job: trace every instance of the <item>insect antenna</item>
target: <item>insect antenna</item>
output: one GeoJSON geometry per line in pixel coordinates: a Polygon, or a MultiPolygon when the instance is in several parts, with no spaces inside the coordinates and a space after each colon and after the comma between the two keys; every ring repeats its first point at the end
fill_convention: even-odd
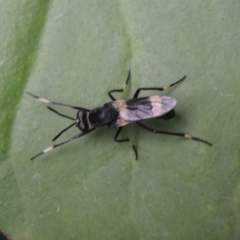
{"type": "Polygon", "coordinates": [[[71,125],[64,129],[51,140],[54,141],[62,135],[62,133],[63,133],[76,124],[77,121],[75,121],[77,120],[64,114],[60,113],[56,110],[48,106],[47,107],[48,109],[53,112],[59,116],[69,119],[74,121],[75,122],[71,124],[71,125]]]}
{"type": "Polygon", "coordinates": [[[24,92],[27,94],[31,96],[39,101],[47,104],[56,105],[62,106],[69,107],[73,109],[82,110],[89,112],[91,111],[88,109],[77,106],[69,105],[70,104],[61,103],[49,100],[42,97],[40,97],[29,92],[24,92]]]}
{"type": "Polygon", "coordinates": [[[45,149],[41,152],[31,158],[31,160],[32,160],[40,156],[41,155],[46,153],[49,152],[55,148],[56,148],[71,141],[81,137],[89,133],[94,130],[96,129],[94,128],[91,129],[86,132],[83,132],[78,134],[71,138],[58,144],[53,145],[45,149]]]}
{"type": "Polygon", "coordinates": [[[62,134],[63,133],[69,129],[77,123],[75,122],[71,124],[71,125],[64,129],[52,139],[52,142],[59,138],[62,134]]]}
{"type": "Polygon", "coordinates": [[[68,118],[69,119],[74,121],[77,119],[68,116],[64,114],[60,113],[56,110],[48,106],[47,107],[48,109],[58,115],[62,117],[68,118]]]}

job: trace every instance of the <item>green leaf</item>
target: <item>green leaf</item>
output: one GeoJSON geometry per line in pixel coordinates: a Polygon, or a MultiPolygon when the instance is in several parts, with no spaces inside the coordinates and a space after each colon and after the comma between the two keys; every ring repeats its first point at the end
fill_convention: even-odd
{"type": "MultiPolygon", "coordinates": [[[[233,1],[154,1],[51,1],[10,1],[0,1],[0,107],[1,111],[0,120],[0,230],[13,239],[239,239],[240,235],[240,189],[239,180],[240,138],[238,121],[240,116],[238,109],[240,82],[239,2],[233,1]],[[130,138],[138,149],[139,161],[134,161],[134,153],[128,143],[116,143],[112,141],[117,129],[99,129],[84,137],[56,149],[30,162],[30,158],[52,144],[51,139],[69,124],[69,120],[59,117],[46,109],[45,105],[26,95],[24,90],[57,101],[77,105],[91,109],[109,101],[107,91],[123,87],[129,68],[132,74],[130,84],[123,94],[115,95],[121,99],[131,98],[138,87],[164,86],[177,80],[186,74],[188,78],[181,84],[163,93],[178,99],[175,118],[168,121],[161,120],[148,122],[150,127],[176,132],[185,132],[212,142],[213,148],[199,142],[171,136],[152,134],[134,125],[127,126],[121,136],[130,138]]],[[[63,134],[58,141],[63,141],[78,133],[78,129],[74,128],[63,134]]],[[[75,117],[77,111],[58,107],[58,111],[75,117]]],[[[153,91],[141,95],[160,94],[153,91]]]]}

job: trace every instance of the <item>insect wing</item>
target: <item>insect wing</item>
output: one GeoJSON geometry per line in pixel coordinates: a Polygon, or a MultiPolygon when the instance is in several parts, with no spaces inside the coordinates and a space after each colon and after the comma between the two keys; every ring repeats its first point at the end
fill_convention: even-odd
{"type": "Polygon", "coordinates": [[[132,122],[134,122],[147,119],[154,118],[161,116],[167,113],[174,108],[177,102],[174,98],[168,96],[164,96],[156,95],[157,96],[146,97],[127,100],[128,101],[120,100],[116,101],[112,103],[115,108],[119,111],[119,118],[117,122],[117,126],[123,126],[132,122]]]}

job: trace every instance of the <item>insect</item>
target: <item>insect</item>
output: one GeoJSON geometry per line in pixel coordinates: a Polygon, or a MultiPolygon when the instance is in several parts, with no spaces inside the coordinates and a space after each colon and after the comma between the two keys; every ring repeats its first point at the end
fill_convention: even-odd
{"type": "Polygon", "coordinates": [[[159,118],[168,119],[173,118],[175,114],[174,108],[177,102],[177,100],[169,96],[157,95],[146,97],[138,97],[140,92],[152,90],[163,91],[180,83],[187,77],[185,76],[174,83],[161,87],[156,87],[138,88],[135,93],[132,99],[126,100],[116,100],[112,94],[116,92],[123,92],[129,82],[131,74],[129,69],[127,78],[125,85],[122,89],[114,89],[108,92],[108,96],[113,100],[104,104],[103,106],[95,108],[91,110],[86,108],[53,101],[37,96],[29,92],[25,92],[39,101],[51,105],[55,105],[67,107],[77,110],[76,119],[61,113],[51,107],[47,106],[49,110],[62,117],[72,120],[72,124],[65,128],[52,139],[52,142],[56,140],[66,131],[75,125],[78,127],[81,132],[69,139],[60,143],[50,146],[31,158],[32,160],[43,154],[49,152],[55,148],[88,134],[97,128],[106,127],[117,127],[118,129],[113,140],[120,143],[125,142],[129,142],[135,154],[135,159],[138,160],[138,153],[136,148],[129,138],[125,138],[119,139],[119,136],[124,126],[125,126],[131,123],[136,123],[142,128],[153,133],[157,133],[182,137],[198,141],[206,144],[212,146],[210,142],[204,140],[190,135],[186,133],[165,131],[153,129],[142,123],[141,121],[154,118],[155,119],[159,118]]]}

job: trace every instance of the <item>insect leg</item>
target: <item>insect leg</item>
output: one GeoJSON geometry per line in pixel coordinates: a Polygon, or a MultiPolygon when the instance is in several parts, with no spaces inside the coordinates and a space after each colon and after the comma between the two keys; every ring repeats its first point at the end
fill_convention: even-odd
{"type": "Polygon", "coordinates": [[[137,123],[138,125],[144,129],[153,133],[159,133],[169,135],[177,136],[186,138],[201,142],[206,144],[210,146],[212,146],[212,143],[211,143],[207,141],[190,135],[186,133],[172,132],[165,131],[159,130],[157,130],[150,128],[142,123],[138,122],[137,123]]]}
{"type": "Polygon", "coordinates": [[[114,96],[111,94],[114,92],[123,92],[127,85],[130,79],[131,75],[130,69],[128,72],[128,76],[124,86],[122,89],[115,89],[108,92],[108,96],[114,101],[116,100],[114,96]]]}
{"type": "Polygon", "coordinates": [[[33,94],[29,92],[24,92],[26,93],[34,98],[35,98],[39,101],[47,104],[56,105],[68,107],[79,110],[83,110],[89,112],[91,111],[88,109],[77,106],[75,106],[67,104],[57,102],[46,99],[33,94]]]}
{"type": "Polygon", "coordinates": [[[163,87],[158,87],[142,88],[138,88],[135,93],[133,98],[137,98],[140,92],[140,91],[145,90],[155,90],[162,91],[166,90],[171,87],[183,81],[186,77],[185,75],[184,77],[183,77],[179,80],[169,85],[167,85],[163,87]]]}
{"type": "Polygon", "coordinates": [[[114,138],[114,141],[119,142],[129,142],[134,151],[135,155],[135,160],[139,159],[138,158],[138,154],[136,148],[129,138],[119,139],[117,139],[122,130],[123,127],[120,127],[117,132],[114,138]]]}
{"type": "Polygon", "coordinates": [[[46,153],[49,152],[55,148],[56,148],[71,141],[81,137],[89,133],[94,130],[96,129],[94,128],[91,129],[86,132],[83,132],[78,134],[71,138],[65,141],[58,144],[53,145],[45,149],[41,152],[31,158],[31,160],[32,160],[40,156],[41,155],[46,153]]]}

